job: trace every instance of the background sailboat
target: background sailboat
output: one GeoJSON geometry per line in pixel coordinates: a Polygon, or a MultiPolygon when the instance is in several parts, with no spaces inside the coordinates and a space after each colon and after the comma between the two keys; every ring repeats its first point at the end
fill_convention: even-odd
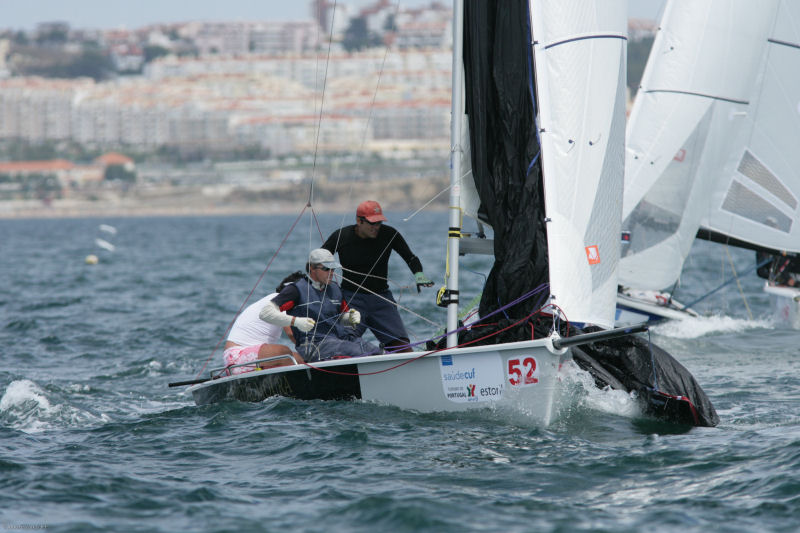
{"type": "Polygon", "coordinates": [[[796,147],[800,137],[797,101],[800,67],[797,27],[799,6],[795,3],[773,0],[756,4],[742,0],[707,0],[692,2],[668,1],[632,111],[627,132],[625,193],[623,207],[623,245],[620,272],[621,292],[618,303],[618,321],[625,322],[689,316],[671,303],[671,295],[661,290],[675,285],[699,228],[705,228],[699,235],[737,245],[744,243],[755,249],[798,251],[800,241],[794,221],[798,218],[797,199],[800,192],[800,169],[796,147]],[[779,228],[769,227],[770,216],[782,221],[779,228]]]}

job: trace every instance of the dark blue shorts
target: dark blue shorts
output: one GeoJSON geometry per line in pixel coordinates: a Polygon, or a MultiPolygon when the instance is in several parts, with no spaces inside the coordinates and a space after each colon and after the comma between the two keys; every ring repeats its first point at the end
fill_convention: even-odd
{"type": "Polygon", "coordinates": [[[343,289],[343,295],[349,307],[358,310],[361,314],[361,322],[355,332],[360,336],[369,328],[381,344],[387,345],[393,343],[408,343],[409,338],[398,311],[391,291],[385,291],[376,295],[363,292],[354,293],[343,289]]]}

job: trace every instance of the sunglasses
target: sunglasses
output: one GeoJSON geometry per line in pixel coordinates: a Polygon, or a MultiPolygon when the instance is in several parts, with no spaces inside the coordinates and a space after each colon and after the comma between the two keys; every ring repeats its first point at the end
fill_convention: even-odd
{"type": "Polygon", "coordinates": [[[320,265],[314,267],[315,269],[325,271],[330,271],[334,269],[330,268],[320,265]]]}
{"type": "Polygon", "coordinates": [[[364,217],[360,217],[360,220],[370,225],[370,226],[374,226],[382,224],[382,221],[371,222],[365,218],[364,217]]]}

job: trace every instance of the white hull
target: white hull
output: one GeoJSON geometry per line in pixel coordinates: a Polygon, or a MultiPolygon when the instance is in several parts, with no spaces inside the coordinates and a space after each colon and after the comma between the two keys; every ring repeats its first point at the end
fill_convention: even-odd
{"type": "Polygon", "coordinates": [[[549,340],[536,340],[499,345],[458,348],[426,353],[421,352],[354,358],[250,372],[208,381],[188,388],[198,405],[229,399],[260,401],[269,396],[280,395],[305,399],[358,399],[421,412],[443,412],[505,406],[522,411],[535,422],[545,426],[551,422],[560,365],[569,353],[560,354],[548,348],[549,340]]]}
{"type": "Polygon", "coordinates": [[[663,320],[682,320],[697,317],[697,313],[690,309],[686,309],[681,303],[670,299],[670,295],[661,291],[645,290],[628,290],[617,295],[616,325],[623,326],[648,322],[655,322],[663,320]]]}
{"type": "Polygon", "coordinates": [[[764,292],[770,296],[770,300],[773,318],[776,324],[796,329],[800,329],[800,288],[783,286],[777,286],[766,283],[764,287],[764,292]]]}

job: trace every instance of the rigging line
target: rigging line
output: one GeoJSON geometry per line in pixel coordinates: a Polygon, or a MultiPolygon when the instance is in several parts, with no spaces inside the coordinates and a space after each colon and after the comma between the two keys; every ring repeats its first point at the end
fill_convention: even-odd
{"type": "Polygon", "coordinates": [[[319,151],[319,143],[321,132],[321,127],[324,110],[325,92],[326,94],[328,67],[329,69],[332,44],[332,39],[334,27],[337,0],[334,0],[334,4],[331,17],[327,54],[325,65],[325,69],[322,82],[322,92],[321,96],[317,130],[316,135],[312,168],[311,179],[309,186],[308,205],[311,206],[313,195],[313,188],[315,179],[318,153],[319,151]]]}
{"type": "Polygon", "coordinates": [[[749,320],[753,321],[753,315],[749,306],[738,276],[736,270],[734,263],[729,251],[729,246],[725,246],[726,255],[733,273],[734,278],[736,279],[736,283],[741,296],[748,314],[749,320]]]}
{"type": "MultiPolygon", "coordinates": [[[[537,156],[530,163],[528,173],[533,166],[538,158],[541,151],[541,142],[540,127],[538,123],[538,114],[534,74],[535,70],[533,54],[534,46],[527,46],[526,55],[528,65],[527,82],[529,95],[531,102],[531,111],[534,124],[534,130],[538,147],[537,156]]],[[[528,8],[528,15],[525,19],[526,27],[529,35],[533,40],[533,30],[531,26],[530,10],[531,8],[529,3],[528,8]]]]}
{"type": "Polygon", "coordinates": [[[673,299],[680,282],[680,278],[678,278],[675,282],[672,288],[669,293],[669,296],[668,303],[671,303],[673,299]]]}
{"type": "Polygon", "coordinates": [[[271,265],[293,231],[306,209],[304,206],[300,213],[286,234],[251,290],[240,307],[236,314],[227,327],[223,335],[218,341],[214,348],[200,370],[194,379],[198,379],[205,369],[216,351],[227,336],[235,321],[247,304],[250,298],[268,271],[271,265]]]}
{"type": "MultiPolygon", "coordinates": [[[[399,231],[395,230],[395,232],[384,248],[378,255],[379,258],[383,256],[388,249],[390,254],[393,249],[392,244],[396,238],[400,235],[399,231]]],[[[359,293],[363,289],[373,294],[378,295],[371,290],[364,288],[363,283],[357,285],[356,291],[353,291],[354,294],[359,293]]],[[[377,265],[377,262],[372,265],[369,271],[364,275],[364,283],[369,275],[370,276],[372,272],[377,265]]],[[[339,231],[337,238],[337,243],[338,245],[338,240],[341,235],[342,227],[339,231]]],[[[412,257],[419,259],[416,255],[412,253],[412,257]]],[[[408,265],[408,260],[406,263],[410,269],[410,265],[408,265]]],[[[395,305],[399,307],[396,303],[395,305]]],[[[354,229],[355,232],[355,226],[354,229]]]]}
{"type": "MultiPolygon", "coordinates": [[[[453,185],[449,183],[446,187],[437,193],[432,197],[418,209],[412,213],[406,218],[402,219],[403,222],[407,222],[416,216],[416,215],[427,207],[440,196],[451,189],[453,185]]],[[[472,173],[470,169],[463,172],[459,179],[459,184],[461,184],[468,174],[472,173]]]]}
{"type": "MultiPolygon", "coordinates": [[[[330,374],[348,376],[365,376],[381,374],[398,368],[432,354],[466,346],[473,344],[499,334],[518,325],[527,320],[537,312],[538,310],[506,327],[495,332],[490,333],[483,337],[462,343],[452,348],[445,347],[430,351],[423,352],[419,355],[409,359],[391,367],[372,372],[364,373],[341,372],[315,366],[307,362],[302,363],[310,369],[330,374]]],[[[461,327],[450,333],[457,333],[466,329],[466,327],[461,327]]],[[[439,337],[439,339],[446,337],[449,333],[439,337]]],[[[409,347],[422,343],[409,344],[409,347]]],[[[357,365],[357,360],[352,363],[357,365]]],[[[357,356],[351,359],[358,359],[357,356]]]]}
{"type": "MultiPolygon", "coordinates": [[[[496,309],[485,316],[481,317],[476,323],[479,323],[501,312],[505,313],[505,310],[549,288],[549,283],[545,283],[524,294],[512,301],[496,309]]],[[[547,304],[556,307],[555,304],[547,304]]]]}
{"type": "MultiPolygon", "coordinates": [[[[368,273],[364,273],[354,270],[341,267],[342,271],[358,274],[366,278],[371,278],[379,280],[385,281],[389,284],[395,285],[397,290],[413,289],[416,285],[402,285],[398,282],[390,278],[368,273]]],[[[349,278],[344,278],[342,279],[348,279],[350,282],[349,278]]]]}
{"type": "Polygon", "coordinates": [[[407,217],[401,220],[404,222],[407,222],[416,216],[420,212],[426,208],[440,196],[444,193],[450,190],[451,186],[449,185],[443,189],[431,198],[419,208],[412,213],[407,217]]]}
{"type": "MultiPolygon", "coordinates": [[[[684,309],[688,309],[692,307],[696,304],[710,296],[718,291],[735,280],[735,278],[733,278],[725,282],[720,285],[699,298],[689,303],[684,305],[684,309]]],[[[743,276],[769,263],[773,259],[769,258],[765,260],[744,271],[741,275],[743,276]]]]}
{"type": "MultiPolygon", "coordinates": [[[[350,180],[350,188],[348,192],[348,197],[352,199],[355,182],[355,177],[361,169],[362,158],[365,148],[370,125],[372,121],[375,104],[381,83],[390,47],[388,41],[384,49],[384,53],[380,69],[379,69],[376,83],[368,111],[367,121],[365,125],[353,175],[353,179],[350,180]]],[[[392,21],[393,27],[389,30],[397,30],[395,25],[399,11],[400,4],[400,0],[398,0],[395,6],[395,12],[392,21]]],[[[343,211],[339,227],[343,226],[346,214],[343,211]]],[[[341,233],[337,234],[336,248],[338,249],[339,240],[341,237],[341,233]]]]}
{"type": "MultiPolygon", "coordinates": [[[[549,283],[544,283],[536,288],[508,303],[499,307],[493,311],[486,315],[481,317],[468,327],[473,327],[485,324],[485,321],[490,318],[499,313],[503,313],[508,318],[509,318],[505,311],[509,308],[514,306],[544,291],[549,287],[549,283]]],[[[551,303],[546,305],[540,299],[533,307],[537,310],[532,313],[540,312],[548,307],[552,307],[559,310],[564,316],[566,321],[566,315],[561,308],[556,305],[551,303]]],[[[457,332],[461,330],[456,330],[457,332]]]]}
{"type": "Polygon", "coordinates": [[[651,332],[648,328],[648,347],[650,352],[652,373],[654,385],[654,390],[659,392],[658,377],[656,365],[652,344],[651,332]]]}
{"type": "Polygon", "coordinates": [[[439,324],[421,315],[416,313],[410,309],[403,306],[396,302],[394,302],[367,288],[359,285],[359,290],[362,289],[367,292],[385,301],[385,302],[393,304],[396,307],[403,310],[420,319],[427,322],[432,325],[438,327],[439,324]]]}
{"type": "Polygon", "coordinates": [[[311,207],[311,211],[313,219],[316,224],[317,230],[320,237],[320,242],[324,242],[324,237],[322,233],[321,227],[315,211],[313,207],[311,207]]]}

